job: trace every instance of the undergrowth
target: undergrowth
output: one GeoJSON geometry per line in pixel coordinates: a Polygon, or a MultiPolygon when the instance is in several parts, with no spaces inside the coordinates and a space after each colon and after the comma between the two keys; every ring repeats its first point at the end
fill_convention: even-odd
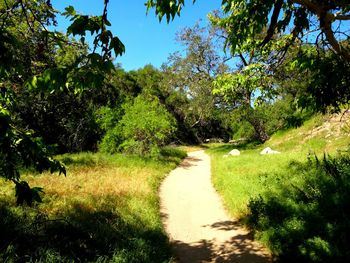
{"type": "Polygon", "coordinates": [[[349,248],[350,236],[350,155],[334,157],[325,157],[321,161],[316,157],[309,159],[306,163],[292,162],[290,167],[278,176],[281,183],[270,185],[267,190],[258,197],[252,199],[249,203],[248,225],[257,232],[257,237],[270,247],[272,252],[283,262],[350,262],[350,252],[349,248]],[[295,177],[294,182],[289,180],[291,174],[295,177]],[[296,184],[295,178],[299,178],[296,184]]]}

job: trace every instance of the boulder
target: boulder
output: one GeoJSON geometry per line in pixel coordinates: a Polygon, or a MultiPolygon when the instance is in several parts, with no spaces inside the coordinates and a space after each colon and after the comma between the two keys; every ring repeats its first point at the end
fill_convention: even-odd
{"type": "Polygon", "coordinates": [[[231,150],[228,154],[228,155],[233,156],[239,156],[240,155],[240,151],[238,149],[235,149],[231,150]]]}
{"type": "Polygon", "coordinates": [[[261,155],[272,154],[278,154],[281,152],[274,150],[273,150],[269,147],[268,147],[264,149],[260,152],[261,155]]]}

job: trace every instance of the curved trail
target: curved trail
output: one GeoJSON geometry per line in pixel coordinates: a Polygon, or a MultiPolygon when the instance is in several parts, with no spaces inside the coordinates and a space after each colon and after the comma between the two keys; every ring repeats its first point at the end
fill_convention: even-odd
{"type": "Polygon", "coordinates": [[[217,262],[256,263],[269,262],[269,257],[265,250],[255,242],[251,241],[251,235],[236,222],[229,218],[222,205],[220,198],[215,191],[211,184],[210,163],[210,157],[202,151],[196,151],[189,154],[179,167],[172,171],[164,181],[160,189],[161,211],[163,223],[173,245],[174,252],[177,257],[178,262],[184,263],[207,262],[217,262]]]}

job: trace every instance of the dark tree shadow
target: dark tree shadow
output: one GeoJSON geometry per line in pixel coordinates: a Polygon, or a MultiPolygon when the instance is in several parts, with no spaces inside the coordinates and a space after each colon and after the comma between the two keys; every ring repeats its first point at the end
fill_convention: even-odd
{"type": "MultiPolygon", "coordinates": [[[[196,243],[186,243],[176,240],[172,242],[173,250],[179,263],[213,262],[224,263],[228,262],[241,263],[264,263],[272,261],[271,256],[260,246],[253,242],[253,234],[249,232],[242,234],[238,234],[234,236],[228,241],[221,243],[218,247],[218,243],[213,240],[208,240],[204,239],[196,243]]],[[[232,221],[231,220],[218,222],[210,225],[203,225],[206,227],[225,231],[240,230],[243,226],[237,221],[232,221]]]]}
{"type": "Polygon", "coordinates": [[[234,221],[228,220],[227,221],[223,221],[214,223],[210,225],[206,225],[203,227],[208,227],[220,230],[229,231],[233,230],[237,230],[243,227],[242,226],[238,221],[234,221]]]}
{"type": "MultiPolygon", "coordinates": [[[[114,209],[116,197],[110,195],[110,204],[106,203],[106,207],[97,207],[92,208],[81,202],[74,203],[54,219],[38,214],[33,217],[28,216],[32,211],[18,214],[16,210],[11,209],[5,204],[0,204],[0,262],[106,262],[113,261],[115,257],[123,258],[124,262],[166,262],[170,260],[171,254],[168,238],[161,228],[151,227],[144,223],[141,215],[131,214],[126,217],[134,219],[128,222],[114,209]]],[[[131,211],[125,202],[125,211],[131,211]]]]}
{"type": "Polygon", "coordinates": [[[197,162],[202,161],[202,159],[194,157],[189,156],[187,157],[180,163],[179,167],[186,169],[188,169],[195,166],[198,166],[197,162]]]}
{"type": "Polygon", "coordinates": [[[189,244],[178,241],[173,241],[173,249],[179,263],[199,263],[206,262],[229,263],[229,262],[236,263],[263,263],[270,262],[269,256],[263,254],[260,250],[253,247],[247,240],[250,240],[250,234],[246,235],[238,235],[232,238],[231,240],[224,243],[217,247],[213,241],[207,240],[201,240],[200,242],[193,244],[189,244]]]}

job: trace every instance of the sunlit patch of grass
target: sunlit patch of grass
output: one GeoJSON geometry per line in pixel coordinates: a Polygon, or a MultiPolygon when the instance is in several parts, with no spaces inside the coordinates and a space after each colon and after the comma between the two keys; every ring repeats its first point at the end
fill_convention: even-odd
{"type": "Polygon", "coordinates": [[[87,153],[63,155],[57,157],[67,164],[67,177],[47,174],[25,174],[23,179],[28,181],[31,186],[42,186],[45,192],[43,203],[33,208],[25,208],[15,207],[15,199],[13,189],[13,185],[2,181],[0,185],[3,190],[0,197],[0,212],[3,216],[0,220],[0,232],[5,234],[0,242],[0,259],[18,261],[24,260],[65,262],[80,261],[146,262],[167,262],[171,260],[167,238],[163,231],[160,219],[158,193],[159,184],[169,171],[174,168],[186,154],[177,150],[165,150],[166,154],[158,159],[147,159],[134,156],[94,154],[87,153]]]}
{"type": "MultiPolygon", "coordinates": [[[[349,148],[350,142],[350,138],[347,133],[342,133],[336,136],[327,136],[327,131],[322,131],[312,134],[315,128],[322,124],[325,119],[323,115],[317,115],[316,117],[309,120],[301,127],[284,131],[280,131],[273,135],[271,139],[262,145],[247,144],[236,146],[229,144],[211,144],[207,152],[211,155],[212,163],[212,178],[214,186],[222,196],[226,207],[233,216],[242,218],[247,212],[247,204],[250,199],[256,197],[270,187],[268,185],[281,183],[276,175],[285,172],[292,162],[306,162],[309,155],[316,155],[320,157],[325,153],[334,154],[338,151],[343,151],[349,148]],[[266,147],[269,147],[282,153],[271,155],[259,155],[260,151],[266,147]],[[241,156],[222,157],[234,148],[240,149],[241,156]]],[[[291,175],[285,180],[299,180],[291,175]]]]}
{"type": "Polygon", "coordinates": [[[241,150],[241,155],[227,158],[223,158],[223,155],[227,153],[227,151],[213,153],[215,148],[208,151],[212,158],[212,171],[213,175],[212,179],[215,187],[223,197],[226,206],[229,212],[235,217],[241,217],[245,215],[247,211],[247,204],[250,198],[253,198],[266,189],[266,185],[272,180],[274,175],[289,164],[291,160],[299,160],[304,158],[297,153],[293,153],[274,155],[259,155],[259,149],[249,150],[241,150]]]}

